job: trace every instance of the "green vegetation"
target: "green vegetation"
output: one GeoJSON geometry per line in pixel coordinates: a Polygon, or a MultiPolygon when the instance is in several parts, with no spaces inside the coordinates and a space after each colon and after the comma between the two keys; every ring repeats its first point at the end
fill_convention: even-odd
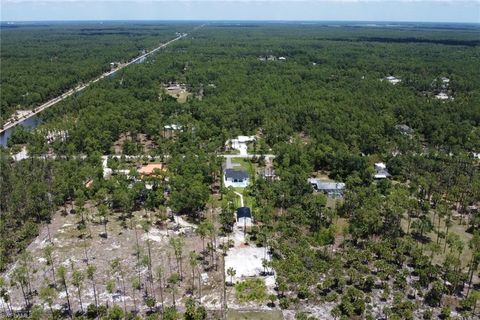
{"type": "Polygon", "coordinates": [[[110,63],[119,63],[126,62],[137,56],[144,50],[151,50],[160,43],[172,39],[176,32],[181,32],[190,29],[188,25],[139,23],[135,25],[128,25],[116,22],[80,24],[76,23],[31,25],[2,26],[2,46],[1,50],[2,70],[0,77],[2,92],[0,103],[0,112],[3,122],[17,109],[30,109],[41,103],[59,95],[83,82],[90,80],[104,72],[110,70],[110,63]]]}
{"type": "MultiPolygon", "coordinates": [[[[480,179],[479,162],[471,154],[480,151],[480,68],[480,49],[477,29],[395,28],[333,28],[314,25],[276,24],[225,25],[211,23],[164,50],[159,57],[125,69],[44,112],[44,123],[35,131],[16,130],[11,143],[26,145],[31,158],[17,162],[10,160],[10,149],[2,150],[0,160],[0,269],[4,270],[23,253],[42,225],[48,225],[57,210],[78,216],[77,231],[88,235],[88,216],[95,212],[94,221],[106,229],[102,237],[107,240],[125,231],[108,229],[115,220],[126,230],[134,229],[135,214],[149,218],[142,228],[147,238],[152,228],[167,222],[169,209],[199,226],[195,231],[202,253],[189,259],[181,237],[169,242],[173,250],[163,270],[153,279],[150,241],[133,253],[148,275],[133,287],[141,287],[148,293],[142,302],[154,316],[159,312],[159,300],[171,296],[174,305],[160,303],[166,317],[176,318],[180,298],[202,290],[200,279],[185,289],[183,277],[200,277],[200,270],[186,270],[206,264],[210,271],[221,268],[220,236],[232,233],[237,196],[231,191],[220,187],[225,141],[240,134],[261,136],[258,148],[275,155],[273,166],[277,179],[264,179],[259,175],[243,192],[257,222],[250,231],[251,245],[264,246],[271,260],[264,266],[275,271],[276,291],[269,289],[262,278],[249,279],[234,285],[238,301],[264,304],[270,299],[275,308],[299,310],[298,319],[309,318],[302,310],[318,306],[324,318],[374,318],[407,319],[446,317],[454,313],[463,317],[478,317],[478,274],[480,262],[480,179]],[[114,143],[128,133],[131,140],[121,151],[147,159],[153,155],[165,163],[168,171],[141,180],[135,172],[130,176],[118,173],[104,179],[101,156],[110,154],[114,143]],[[327,172],[330,179],[347,183],[344,198],[336,203],[313,190],[307,180],[315,172],[327,172]],[[182,103],[171,97],[160,97],[162,83],[183,82],[195,97],[182,103]],[[393,177],[377,181],[373,180],[373,163],[383,161],[393,177]],[[46,143],[44,129],[68,131],[68,139],[46,143]],[[455,100],[438,100],[433,95],[445,89],[455,100]],[[391,74],[403,80],[396,85],[380,80],[391,74]],[[143,137],[154,143],[147,151],[139,147],[143,137]],[[404,123],[413,131],[402,135],[397,126],[404,123]],[[440,77],[451,79],[447,89],[441,88],[440,77]],[[175,123],[182,129],[165,129],[175,123]],[[169,270],[174,261],[180,270],[169,270]],[[287,60],[261,59],[270,56],[287,60]],[[91,188],[84,184],[92,179],[91,188]]],[[[45,249],[47,283],[62,282],[56,289],[30,288],[27,263],[17,264],[14,281],[3,285],[22,293],[18,307],[30,308],[39,298],[48,305],[60,293],[75,302],[92,281],[82,269],[73,277],[52,258],[51,249],[45,249]]],[[[68,314],[75,311],[119,317],[133,309],[124,305],[106,309],[68,302],[68,314]]],[[[107,291],[128,291],[118,264],[108,272],[117,275],[107,291]]],[[[265,158],[235,161],[253,175],[253,169],[265,169],[265,158]]],[[[13,110],[21,94],[11,89],[2,101],[2,110],[13,110]]],[[[204,309],[190,300],[189,311],[193,317],[203,317],[204,309]]],[[[115,169],[135,166],[124,159],[107,161],[115,169]]],[[[10,76],[12,82],[24,91],[22,77],[10,76]]],[[[12,35],[2,47],[2,58],[11,48],[12,35]]],[[[26,69],[13,61],[11,68],[22,74],[26,69]]],[[[156,38],[146,31],[145,46],[156,38]]],[[[58,84],[42,95],[58,93],[58,84]]],[[[39,31],[23,31],[29,39],[39,31]]],[[[117,54],[124,56],[131,44],[117,54]]],[[[105,51],[106,62],[113,58],[105,51]]],[[[144,27],[131,27],[139,33],[144,27]]],[[[173,29],[162,30],[170,36],[173,29]]]]}
{"type": "Polygon", "coordinates": [[[239,302],[244,303],[252,301],[259,302],[263,302],[267,300],[267,292],[265,283],[262,279],[256,278],[248,279],[235,285],[236,297],[239,302]]]}
{"type": "Polygon", "coordinates": [[[230,310],[227,315],[227,319],[230,320],[246,320],[250,319],[259,320],[279,320],[283,319],[283,314],[279,311],[240,311],[230,310]]]}

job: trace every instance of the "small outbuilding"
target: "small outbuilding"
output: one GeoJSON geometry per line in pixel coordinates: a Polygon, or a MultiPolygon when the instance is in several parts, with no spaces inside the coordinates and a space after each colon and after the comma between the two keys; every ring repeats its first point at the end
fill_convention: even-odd
{"type": "Polygon", "coordinates": [[[387,169],[385,164],[383,162],[379,162],[374,164],[374,171],[375,169],[374,178],[377,179],[385,179],[390,177],[391,176],[387,169]]]}
{"type": "Polygon", "coordinates": [[[237,223],[239,226],[250,227],[252,224],[252,220],[251,209],[248,207],[242,207],[238,208],[236,213],[237,217],[236,216],[237,223]]]}

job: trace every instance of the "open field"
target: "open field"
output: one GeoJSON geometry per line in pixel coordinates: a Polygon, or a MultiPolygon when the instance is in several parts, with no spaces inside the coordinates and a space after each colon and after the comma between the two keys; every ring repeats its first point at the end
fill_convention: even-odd
{"type": "MultiPolygon", "coordinates": [[[[45,249],[50,244],[53,248],[52,261],[58,282],[58,267],[63,266],[67,269],[67,285],[72,309],[78,310],[96,302],[93,287],[94,283],[99,304],[117,305],[128,310],[136,309],[143,314],[149,309],[141,302],[148,295],[154,295],[160,308],[162,293],[165,306],[176,304],[183,305],[189,296],[201,301],[208,310],[220,310],[222,303],[223,282],[221,253],[217,253],[214,258],[203,249],[207,240],[203,241],[195,232],[196,226],[179,217],[160,223],[154,212],[140,211],[134,212],[130,218],[122,219],[119,213],[109,217],[106,229],[107,237],[102,237],[104,226],[99,220],[96,208],[88,206],[86,217],[86,229],[78,230],[80,217],[75,214],[64,214],[63,210],[57,212],[51,224],[43,227],[39,235],[27,249],[31,258],[31,287],[39,288],[53,282],[52,266],[47,264],[45,249]],[[81,288],[81,306],[78,297],[78,288],[74,286],[70,280],[74,271],[78,270],[85,273],[88,266],[95,266],[94,282],[86,279],[81,288]],[[167,285],[162,292],[160,288],[160,278],[155,274],[160,266],[164,273],[162,281],[166,281],[173,273],[182,274],[183,278],[173,293],[171,285],[167,285]],[[170,240],[179,237],[184,238],[183,259],[181,267],[177,262],[170,240]],[[187,256],[193,251],[199,254],[198,265],[192,270],[187,256]],[[154,283],[149,282],[149,267],[145,260],[151,254],[154,283]],[[119,259],[122,271],[118,274],[112,267],[113,259],[119,259]],[[154,222],[148,232],[143,227],[146,221],[154,222]],[[138,280],[142,287],[135,290],[133,284],[138,280]],[[138,242],[140,254],[139,259],[135,254],[138,242]]],[[[265,248],[245,246],[243,232],[239,226],[229,238],[234,240],[234,246],[227,253],[225,265],[236,269],[235,283],[247,277],[258,276],[263,271],[262,260],[265,255],[265,248]]],[[[255,303],[250,302],[246,305],[235,302],[235,287],[227,287],[228,308],[260,307],[255,303]]],[[[13,309],[21,309],[24,304],[21,289],[11,290],[11,300],[13,309]]],[[[66,293],[61,289],[53,309],[66,308],[66,293]]],[[[3,274],[7,279],[12,276],[12,270],[18,265],[18,261],[3,274]]],[[[272,276],[267,282],[268,289],[273,292],[274,280],[272,276]]],[[[36,292],[31,300],[42,303],[36,292]]],[[[228,239],[219,237],[217,241],[218,246],[228,239]]],[[[265,304],[259,308],[269,308],[265,304]]]]}
{"type": "Polygon", "coordinates": [[[283,319],[283,314],[279,311],[241,311],[233,310],[228,312],[227,317],[228,320],[279,320],[283,319]]]}

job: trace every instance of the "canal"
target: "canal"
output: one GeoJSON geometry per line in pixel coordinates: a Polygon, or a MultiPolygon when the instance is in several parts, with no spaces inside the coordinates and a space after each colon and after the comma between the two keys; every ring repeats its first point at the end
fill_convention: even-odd
{"type": "MultiPolygon", "coordinates": [[[[42,121],[38,115],[35,115],[31,117],[26,119],[19,124],[20,125],[24,127],[28,130],[31,130],[37,127],[42,121]]],[[[15,127],[13,127],[9,129],[0,134],[0,146],[5,147],[7,144],[9,138],[10,138],[15,127]]]]}

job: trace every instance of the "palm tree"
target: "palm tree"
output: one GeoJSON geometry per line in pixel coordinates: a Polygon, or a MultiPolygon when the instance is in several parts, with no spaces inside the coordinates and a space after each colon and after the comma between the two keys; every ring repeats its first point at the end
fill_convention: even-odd
{"type": "Polygon", "coordinates": [[[137,307],[135,291],[140,291],[141,289],[141,284],[138,278],[137,277],[133,277],[132,279],[131,277],[132,292],[133,296],[134,308],[134,312],[137,312],[137,307]]]}
{"type": "Polygon", "coordinates": [[[49,266],[51,267],[53,283],[55,284],[56,282],[55,271],[53,257],[53,246],[49,244],[43,248],[43,254],[46,261],[47,266],[49,266]]]}
{"type": "MultiPolygon", "coordinates": [[[[5,279],[2,277],[0,277],[0,297],[4,302],[4,303],[7,307],[12,315],[14,315],[13,314],[10,302],[10,298],[7,287],[5,279]]],[[[6,315],[8,316],[8,313],[4,310],[6,315]]]]}
{"type": "Polygon", "coordinates": [[[115,258],[111,263],[110,267],[114,274],[121,278],[122,283],[123,295],[122,293],[123,298],[124,312],[127,313],[125,295],[126,295],[125,276],[124,269],[123,271],[122,265],[119,258],[115,258]]]}
{"type": "Polygon", "coordinates": [[[197,229],[197,232],[200,237],[201,237],[202,241],[202,253],[205,252],[205,239],[207,235],[207,226],[205,221],[202,221],[199,225],[197,229]]]}
{"type": "Polygon", "coordinates": [[[88,265],[87,267],[86,274],[87,277],[90,281],[92,285],[94,296],[95,303],[95,307],[98,308],[98,304],[96,288],[96,283],[94,277],[96,271],[96,267],[92,265],[88,265]]]}
{"type": "Polygon", "coordinates": [[[27,286],[27,274],[26,270],[24,266],[17,266],[13,271],[11,281],[11,285],[16,287],[20,287],[22,292],[25,303],[25,308],[28,309],[29,303],[28,295],[27,290],[28,290],[27,286]]]}
{"type": "Polygon", "coordinates": [[[72,314],[70,301],[69,297],[68,288],[66,277],[66,271],[67,273],[65,266],[61,265],[58,269],[58,274],[60,283],[62,286],[66,294],[67,303],[68,307],[68,312],[70,317],[72,317],[72,314]]]}
{"type": "Polygon", "coordinates": [[[162,315],[164,312],[164,270],[162,266],[158,266],[156,269],[156,275],[157,279],[159,282],[160,293],[161,305],[162,315]]]}
{"type": "Polygon", "coordinates": [[[185,244],[184,239],[180,236],[178,237],[172,238],[170,239],[170,243],[172,246],[174,250],[175,256],[177,263],[177,267],[179,271],[180,279],[181,281],[183,278],[183,271],[182,262],[183,248],[185,244]]]}
{"type": "Polygon", "coordinates": [[[440,241],[440,232],[441,234],[440,227],[441,219],[446,217],[447,216],[449,211],[447,205],[443,202],[438,205],[436,210],[437,212],[437,219],[438,217],[437,226],[437,237],[436,241],[438,245],[440,241]]]}
{"type": "Polygon", "coordinates": [[[198,264],[198,259],[199,255],[194,251],[191,251],[189,255],[189,263],[192,270],[192,294],[193,294],[195,287],[195,269],[197,268],[198,264]]]}
{"type": "Polygon", "coordinates": [[[233,284],[233,278],[236,274],[236,270],[232,267],[231,267],[227,269],[227,275],[230,276],[230,284],[234,285],[233,284]]]}
{"type": "Polygon", "coordinates": [[[25,272],[26,283],[27,295],[30,297],[32,295],[31,282],[30,265],[32,258],[31,254],[26,250],[21,253],[19,261],[21,266],[24,268],[25,272]]]}
{"type": "Polygon", "coordinates": [[[48,304],[52,317],[53,319],[54,315],[54,312],[52,306],[57,297],[58,293],[57,292],[54,288],[47,286],[45,287],[40,288],[39,293],[39,297],[43,302],[48,304]]]}
{"type": "Polygon", "coordinates": [[[80,308],[82,313],[84,312],[83,310],[83,306],[81,296],[82,298],[81,292],[83,285],[84,279],[84,275],[81,271],[77,270],[74,270],[72,274],[72,283],[77,289],[78,296],[79,300],[80,308]]]}
{"type": "Polygon", "coordinates": [[[452,215],[450,211],[449,210],[445,218],[445,239],[444,248],[443,252],[445,253],[446,251],[448,235],[449,235],[449,229],[452,225],[452,215]]]}
{"type": "Polygon", "coordinates": [[[107,226],[108,220],[109,210],[107,206],[103,203],[98,206],[98,214],[101,218],[104,226],[104,232],[103,236],[106,238],[108,238],[107,226]]]}
{"type": "Polygon", "coordinates": [[[478,232],[475,232],[472,238],[469,243],[469,247],[472,251],[472,257],[469,266],[469,272],[468,270],[469,278],[469,284],[467,292],[467,297],[469,296],[472,285],[472,281],[474,273],[478,268],[480,264],[480,232],[476,231],[478,232]]]}
{"type": "Polygon", "coordinates": [[[152,288],[153,288],[153,275],[152,268],[151,249],[151,245],[149,237],[149,231],[151,227],[151,222],[148,220],[142,222],[142,227],[143,229],[146,234],[146,240],[148,257],[148,261],[149,281],[152,288]]]}
{"type": "Polygon", "coordinates": [[[175,294],[177,290],[177,286],[180,280],[178,273],[175,273],[171,274],[168,280],[168,281],[170,285],[170,290],[172,294],[173,304],[174,307],[176,307],[176,303],[175,294]]]}

